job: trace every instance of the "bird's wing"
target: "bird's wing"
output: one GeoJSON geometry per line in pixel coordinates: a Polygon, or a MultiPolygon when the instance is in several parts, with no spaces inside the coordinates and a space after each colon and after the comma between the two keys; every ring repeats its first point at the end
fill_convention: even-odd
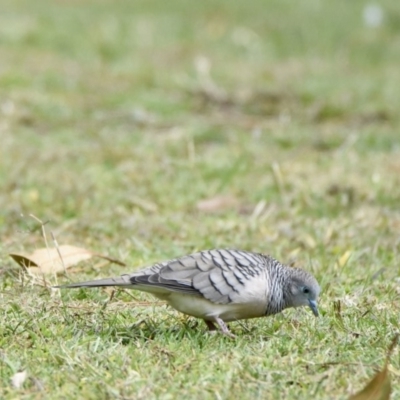
{"type": "MultiPolygon", "coordinates": [[[[156,293],[176,292],[203,297],[215,303],[226,304],[233,302],[240,302],[241,293],[250,293],[254,284],[263,285],[264,280],[257,279],[261,275],[265,278],[266,261],[265,257],[259,254],[236,250],[210,250],[196,253],[148,267],[131,274],[116,278],[112,278],[67,285],[62,287],[125,286],[156,293]]],[[[263,291],[261,287],[254,287],[256,292],[263,291]]]]}
{"type": "Polygon", "coordinates": [[[202,296],[215,303],[226,304],[235,301],[240,293],[247,290],[252,284],[252,280],[265,272],[265,260],[262,255],[236,250],[210,250],[192,254],[154,266],[157,272],[149,274],[143,274],[150,269],[148,268],[130,276],[131,284],[148,285],[165,288],[170,291],[202,296]]]}

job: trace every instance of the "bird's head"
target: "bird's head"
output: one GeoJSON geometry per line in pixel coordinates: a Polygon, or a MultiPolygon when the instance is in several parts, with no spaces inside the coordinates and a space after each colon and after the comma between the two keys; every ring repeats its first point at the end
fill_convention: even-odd
{"type": "Polygon", "coordinates": [[[291,268],[291,274],[287,288],[287,299],[289,302],[291,307],[295,307],[306,306],[310,307],[314,315],[317,316],[319,315],[318,311],[317,304],[318,297],[320,293],[320,287],[317,281],[311,274],[306,271],[295,268],[291,268]]]}

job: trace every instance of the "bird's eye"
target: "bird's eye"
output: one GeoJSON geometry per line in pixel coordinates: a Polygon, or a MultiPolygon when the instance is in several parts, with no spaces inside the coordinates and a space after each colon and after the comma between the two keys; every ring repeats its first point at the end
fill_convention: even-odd
{"type": "Polygon", "coordinates": [[[303,288],[303,293],[305,294],[307,294],[311,291],[307,288],[303,288]]]}

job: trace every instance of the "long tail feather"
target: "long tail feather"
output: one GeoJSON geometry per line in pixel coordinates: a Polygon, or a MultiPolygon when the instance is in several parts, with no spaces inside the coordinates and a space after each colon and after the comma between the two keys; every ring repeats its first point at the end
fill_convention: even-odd
{"type": "Polygon", "coordinates": [[[114,278],[108,278],[104,279],[87,281],[68,284],[65,285],[53,286],[55,288],[72,288],[93,287],[116,286],[131,286],[132,284],[128,275],[114,278]]]}

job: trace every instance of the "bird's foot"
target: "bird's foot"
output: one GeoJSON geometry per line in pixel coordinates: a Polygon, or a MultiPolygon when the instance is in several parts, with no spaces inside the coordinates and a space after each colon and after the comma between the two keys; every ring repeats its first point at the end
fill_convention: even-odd
{"type": "MultiPolygon", "coordinates": [[[[220,328],[222,333],[227,336],[231,338],[236,338],[236,336],[230,332],[227,326],[223,320],[218,317],[215,317],[214,320],[218,325],[220,328]]],[[[214,327],[215,330],[215,326],[214,325],[211,321],[211,323],[214,327]]],[[[207,325],[209,326],[208,323],[207,325]]]]}

